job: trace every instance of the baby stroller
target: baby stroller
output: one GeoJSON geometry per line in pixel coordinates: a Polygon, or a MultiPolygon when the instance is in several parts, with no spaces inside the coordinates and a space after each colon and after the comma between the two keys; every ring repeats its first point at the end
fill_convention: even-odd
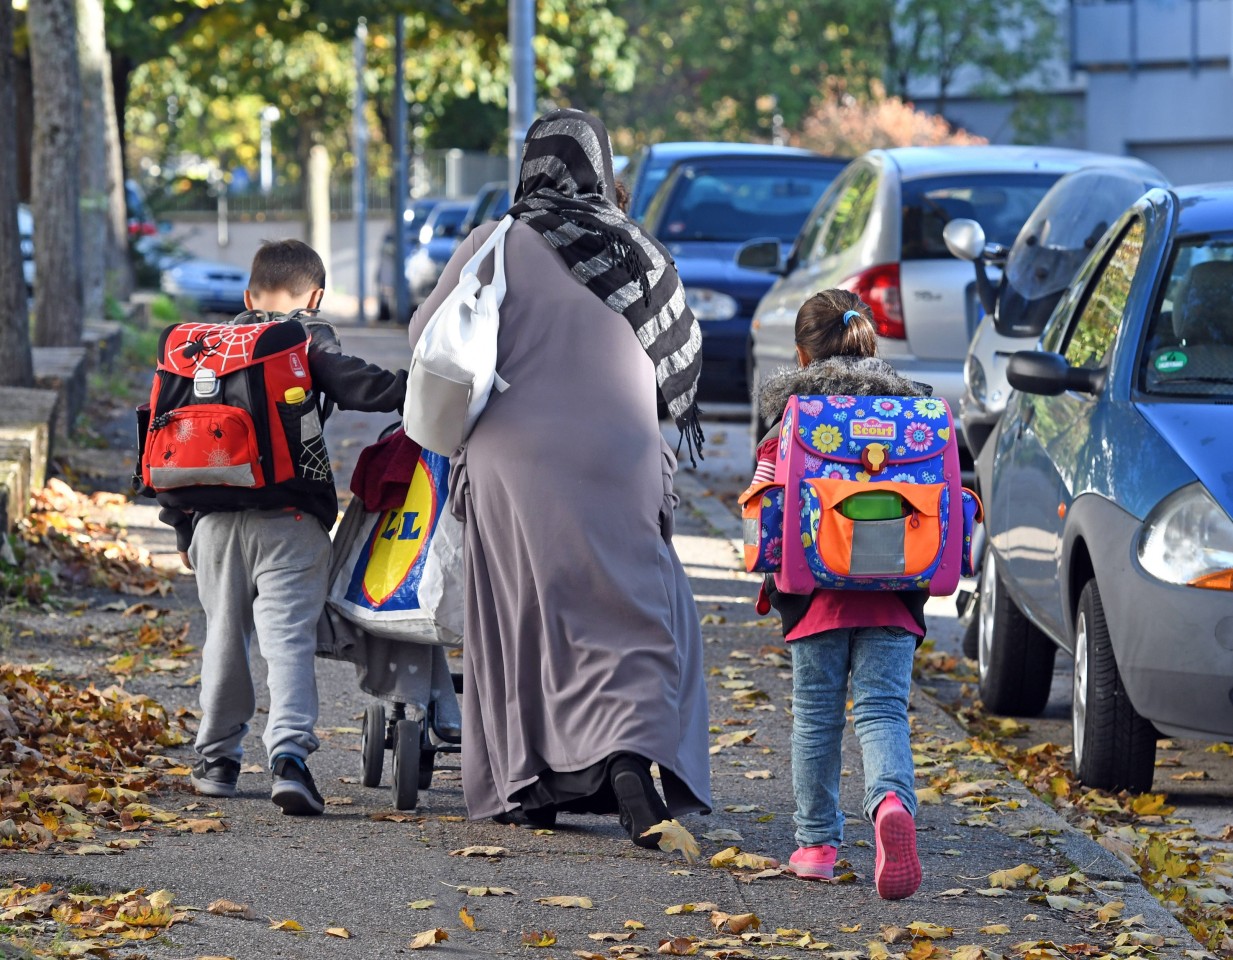
{"type": "Polygon", "coordinates": [[[448,460],[414,445],[395,424],[382,433],[380,441],[362,451],[350,484],[354,495],[335,533],[329,593],[318,633],[318,656],[354,663],[360,688],[382,702],[368,704],[364,714],[361,747],[361,782],[370,788],[380,785],[386,749],[393,751],[392,804],[401,811],[416,808],[419,791],[430,787],[437,753],[458,753],[461,748],[461,714],[457,698],[462,676],[450,672],[446,648],[461,644],[461,528],[447,512],[448,460]]]}

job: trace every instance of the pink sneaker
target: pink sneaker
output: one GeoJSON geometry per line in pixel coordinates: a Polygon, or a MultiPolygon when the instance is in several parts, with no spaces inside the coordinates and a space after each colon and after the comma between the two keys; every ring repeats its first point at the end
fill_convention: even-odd
{"type": "Polygon", "coordinates": [[[832,880],[834,875],[834,868],[837,857],[837,848],[829,845],[816,845],[818,846],[801,847],[793,853],[789,860],[788,869],[798,877],[804,879],[817,879],[832,880]]]}
{"type": "Polygon", "coordinates": [[[894,792],[887,794],[875,812],[875,886],[880,897],[887,900],[904,899],[916,891],[921,883],[922,873],[917,853],[914,821],[894,792]]]}

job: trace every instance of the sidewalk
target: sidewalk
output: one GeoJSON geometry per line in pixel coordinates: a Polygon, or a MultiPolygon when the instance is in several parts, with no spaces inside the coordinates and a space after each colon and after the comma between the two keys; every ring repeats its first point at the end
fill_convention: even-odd
{"type": "MultiPolygon", "coordinates": [[[[788,659],[776,623],[752,610],[756,581],[738,571],[739,522],[686,471],[681,471],[676,545],[692,581],[705,636],[712,726],[714,814],[683,821],[701,846],[702,859],[687,864],[680,853],[645,852],[631,845],[614,818],[562,816],[553,832],[464,821],[458,755],[438,755],[436,775],[413,812],[393,813],[389,789],[390,754],[381,789],[359,786],[359,724],[365,703],[349,665],[319,661],[322,747],[311,768],[329,805],[322,818],[284,818],[268,800],[269,776],[249,764],[263,765],[260,712],[249,738],[240,797],[217,802],[192,795],[185,776],[167,776],[173,790],[150,798],[156,807],[202,821],[218,812],[224,833],[150,827],[124,834],[146,842],[117,856],[81,856],[60,852],[0,859],[0,887],[16,878],[97,892],[170,890],[177,909],[196,908],[158,937],[110,954],[164,960],[187,958],[368,958],[404,956],[418,934],[439,928],[448,935],[424,954],[460,957],[631,957],[661,952],[716,957],[830,956],[835,960],[1019,956],[1035,959],[1109,955],[1177,957],[1197,945],[1116,858],[1064,822],[1001,768],[966,756],[965,735],[933,700],[914,688],[912,715],[920,790],[941,782],[917,818],[924,885],[906,902],[882,902],[874,891],[871,827],[860,819],[861,764],[850,725],[845,740],[844,806],[850,813],[844,849],[849,881],[827,885],[802,882],[772,869],[712,866],[709,859],[730,848],[784,861],[793,850],[788,659]],[[204,911],[221,898],[248,907],[255,920],[204,911]],[[715,913],[756,917],[730,921],[743,935],[717,930],[715,913]],[[561,907],[540,901],[555,897],[585,898],[590,907],[561,907]],[[502,848],[492,856],[459,855],[474,845],[502,848]],[[1044,890],[1024,883],[1033,868],[1039,882],[1061,878],[1044,890]],[[483,888],[503,888],[507,895],[473,895],[483,888]],[[292,919],[303,931],[271,928],[292,919]],[[350,938],[325,934],[343,927],[350,938]]],[[[2,657],[15,662],[51,661],[62,672],[106,685],[103,657],[115,652],[81,640],[132,626],[113,593],[95,590],[83,617],[3,614],[9,639],[2,657]]],[[[191,656],[182,669],[133,674],[127,689],[148,693],[172,710],[196,706],[191,656]]],[[[200,645],[203,626],[190,577],[179,577],[171,595],[148,598],[174,622],[187,622],[189,643],[200,645]]],[[[124,512],[129,534],[156,550],[168,548],[152,507],[137,507],[124,512]]],[[[185,761],[190,750],[181,746],[168,754],[185,761]]]]}

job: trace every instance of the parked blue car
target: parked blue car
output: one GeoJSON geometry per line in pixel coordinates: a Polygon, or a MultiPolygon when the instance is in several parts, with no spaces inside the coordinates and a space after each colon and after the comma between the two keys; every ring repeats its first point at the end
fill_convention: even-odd
{"type": "Polygon", "coordinates": [[[704,154],[678,160],[661,184],[647,208],[641,224],[669,250],[676,263],[688,303],[701,325],[703,366],[699,387],[699,399],[749,403],[750,326],[754,310],[775,279],[771,274],[738,266],[735,261],[736,250],[754,238],[778,241],[784,256],[815,203],[848,161],[780,147],[764,146],[734,154],[704,154]]]}
{"type": "Polygon", "coordinates": [[[1233,352],[1233,183],[1149,191],[1104,234],[1049,320],[1038,351],[1013,354],[1007,377],[1016,391],[982,457],[989,543],[981,574],[979,669],[982,700],[995,712],[1034,716],[1046,705],[1056,648],[1073,655],[1073,762],[1079,779],[1095,787],[1141,791],[1151,788],[1158,735],[1226,739],[1233,735],[1233,352]]]}

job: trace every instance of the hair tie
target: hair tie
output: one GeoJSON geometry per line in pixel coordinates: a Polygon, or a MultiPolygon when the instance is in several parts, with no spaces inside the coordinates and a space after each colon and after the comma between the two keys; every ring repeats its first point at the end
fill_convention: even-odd
{"type": "Polygon", "coordinates": [[[842,317],[843,324],[846,328],[854,318],[859,318],[861,315],[859,311],[855,310],[847,310],[842,317]]]}

